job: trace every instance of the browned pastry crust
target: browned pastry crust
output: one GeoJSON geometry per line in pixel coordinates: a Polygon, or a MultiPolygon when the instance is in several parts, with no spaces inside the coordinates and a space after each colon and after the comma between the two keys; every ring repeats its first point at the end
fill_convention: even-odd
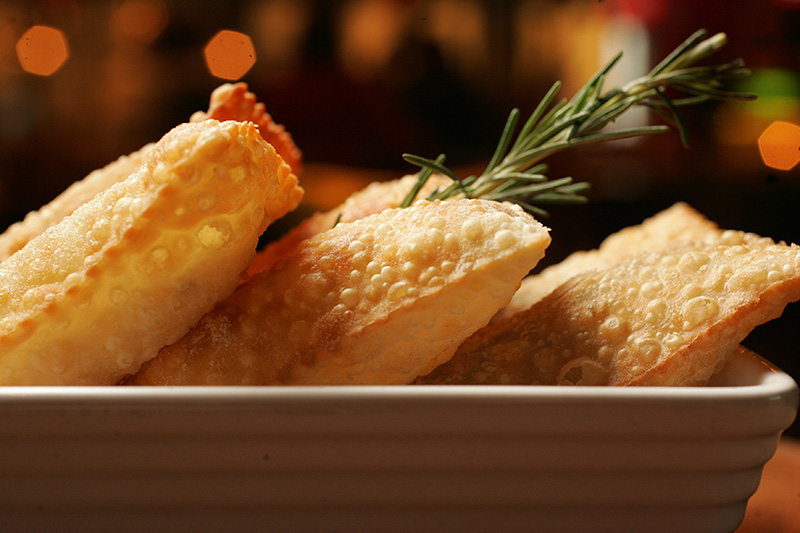
{"type": "Polygon", "coordinates": [[[450,200],[430,202],[422,201],[408,208],[392,209],[352,222],[346,222],[305,241],[268,271],[256,275],[201,320],[184,338],[163,350],[125,383],[137,385],[406,384],[448,359],[462,340],[486,323],[495,312],[509,300],[524,275],[538,262],[550,240],[547,229],[518,207],[484,200],[450,200]]]}
{"type": "Polygon", "coordinates": [[[680,242],[712,240],[720,238],[724,231],[719,226],[685,203],[680,202],[642,222],[638,225],[627,227],[607,237],[596,250],[576,251],[560,262],[552,265],[533,275],[527,277],[509,304],[499,312],[495,319],[505,318],[530,307],[575,275],[587,270],[605,268],[633,255],[646,251],[655,251],[680,242]]]}
{"type": "MultiPolygon", "coordinates": [[[[317,212],[277,240],[270,243],[258,253],[253,263],[249,266],[247,276],[249,277],[269,269],[279,260],[299,245],[302,241],[328,230],[338,223],[354,221],[387,209],[398,207],[417,180],[417,175],[408,175],[398,179],[382,182],[373,182],[363,189],[355,192],[340,205],[326,212],[317,212]]],[[[432,175],[417,196],[423,198],[438,188],[444,188],[452,183],[451,179],[440,175],[432,175]]]]}
{"type": "Polygon", "coordinates": [[[265,143],[252,123],[206,121],[181,125],[164,136],[149,153],[143,165],[124,180],[109,187],[32,240],[0,265],[0,385],[111,385],[155,355],[160,348],[179,339],[205,312],[235,289],[241,273],[255,253],[256,242],[268,223],[296,206],[303,195],[296,178],[271,146],[265,143]]]}
{"type": "Polygon", "coordinates": [[[100,169],[95,170],[81,180],[74,183],[53,200],[38,210],[29,212],[24,219],[9,226],[0,236],[0,261],[5,259],[20,249],[31,239],[73,212],[78,207],[93,197],[99,192],[124,179],[134,172],[143,164],[155,144],[151,143],[128,155],[122,156],[115,161],[100,169]]]}
{"type": "Polygon", "coordinates": [[[300,175],[302,170],[302,153],[285,127],[275,122],[263,103],[257,101],[257,97],[249,91],[246,83],[240,82],[233,84],[227,83],[220,86],[212,92],[208,112],[197,111],[191,116],[190,121],[200,121],[208,119],[214,119],[219,121],[234,120],[244,122],[253,122],[258,128],[264,140],[273,146],[278,153],[292,169],[295,175],[300,175]]]}
{"type": "MultiPolygon", "coordinates": [[[[56,198],[38,210],[28,213],[24,219],[11,225],[0,236],[0,261],[6,258],[21,248],[31,239],[73,212],[78,207],[112,185],[125,179],[143,164],[155,143],[150,143],[138,150],[92,172],[81,180],[75,182],[56,198]]],[[[221,121],[234,120],[244,122],[250,121],[256,124],[262,137],[274,147],[277,152],[291,167],[295,175],[299,175],[302,165],[302,154],[284,126],[276,124],[266,111],[263,103],[257,103],[255,95],[247,91],[246,83],[224,84],[212,92],[208,112],[197,112],[191,117],[194,122],[210,119],[221,121]]]]}
{"type": "Polygon", "coordinates": [[[729,231],[727,239],[741,243],[728,245],[695,243],[630,257],[609,268],[580,273],[528,309],[482,329],[465,342],[451,360],[417,382],[425,384],[450,383],[522,383],[526,384],[701,385],[725,362],[725,357],[758,325],[779,316],[787,303],[800,299],[800,248],[740,234],[737,240],[729,231]]]}

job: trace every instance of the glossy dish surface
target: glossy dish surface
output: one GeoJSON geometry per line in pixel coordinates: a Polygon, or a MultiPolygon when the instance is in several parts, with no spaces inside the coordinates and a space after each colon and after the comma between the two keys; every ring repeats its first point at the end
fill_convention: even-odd
{"type": "Polygon", "coordinates": [[[757,488],[765,462],[774,454],[780,434],[797,416],[798,386],[790,377],[751,352],[740,348],[709,386],[693,388],[541,387],[509,386],[207,387],[38,387],[0,387],[0,522],[4,531],[57,528],[66,522],[83,531],[160,529],[204,531],[290,530],[295,531],[411,530],[508,531],[520,530],[731,531],[742,521],[748,499],[757,488]]]}

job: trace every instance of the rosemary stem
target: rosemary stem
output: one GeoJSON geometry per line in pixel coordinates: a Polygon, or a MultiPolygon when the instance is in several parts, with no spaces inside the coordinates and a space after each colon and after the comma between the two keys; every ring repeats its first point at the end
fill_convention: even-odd
{"type": "Polygon", "coordinates": [[[688,130],[677,108],[713,100],[749,100],[755,96],[724,90],[723,82],[742,78],[750,73],[740,58],[720,65],[703,66],[698,63],[719,51],[727,42],[726,34],[720,32],[708,38],[706,30],[697,30],[645,75],[618,87],[604,90],[607,75],[623,55],[619,53],[589,79],[585,85],[570,99],[555,99],[561,87],[560,81],[553,84],[515,136],[521,113],[517,108],[511,111],[495,150],[483,174],[462,179],[444,165],[444,155],[434,160],[404,154],[406,161],[421,167],[419,182],[408,195],[407,200],[412,202],[432,172],[444,174],[454,180],[451,185],[429,196],[444,199],[457,196],[514,201],[535,215],[542,216],[547,213],[536,203],[572,203],[586,201],[582,194],[589,188],[586,182],[573,183],[571,178],[550,181],[545,174],[547,167],[541,162],[554,153],[586,144],[659,133],[673,126],[678,130],[682,144],[688,146],[688,130]],[[668,124],[620,130],[605,130],[606,126],[636,105],[649,107],[668,124]]]}

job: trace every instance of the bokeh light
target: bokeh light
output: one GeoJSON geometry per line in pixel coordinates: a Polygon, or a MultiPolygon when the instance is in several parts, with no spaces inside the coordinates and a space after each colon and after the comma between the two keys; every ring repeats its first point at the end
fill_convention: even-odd
{"type": "Polygon", "coordinates": [[[69,50],[66,38],[60,30],[48,26],[36,25],[27,30],[17,42],[16,47],[18,59],[24,71],[43,76],[49,76],[58,70],[66,61],[69,55],[69,50]]]}
{"type": "Polygon", "coordinates": [[[758,139],[759,150],[764,163],[769,167],[781,170],[790,170],[800,162],[800,126],[784,121],[776,121],[767,128],[758,139]]]}
{"type": "Polygon", "coordinates": [[[410,12],[400,3],[383,0],[375,1],[361,0],[348,3],[343,9],[341,15],[341,45],[339,51],[340,60],[345,70],[356,78],[364,80],[372,77],[384,69],[402,43],[407,23],[407,17],[410,12]]]}
{"type": "Polygon", "coordinates": [[[162,0],[126,0],[114,11],[111,21],[111,29],[115,38],[120,38],[142,45],[147,45],[151,43],[162,33],[168,22],[168,14],[166,6],[162,0]]]}
{"type": "Polygon", "coordinates": [[[299,2],[295,0],[272,0],[268,2],[258,2],[248,15],[249,25],[257,50],[259,63],[266,66],[273,75],[292,68],[302,61],[303,47],[308,34],[314,11],[312,7],[306,2],[299,2]]]}
{"type": "Polygon", "coordinates": [[[788,69],[770,68],[755,69],[750,77],[740,82],[736,89],[758,95],[758,99],[748,104],[749,111],[763,118],[774,120],[784,119],[788,114],[800,112],[800,75],[788,69]]]}
{"type": "Polygon", "coordinates": [[[204,54],[207,66],[213,76],[227,80],[237,80],[249,71],[256,61],[256,53],[252,42],[249,36],[243,33],[229,30],[223,30],[216,34],[205,47],[204,54]]]}

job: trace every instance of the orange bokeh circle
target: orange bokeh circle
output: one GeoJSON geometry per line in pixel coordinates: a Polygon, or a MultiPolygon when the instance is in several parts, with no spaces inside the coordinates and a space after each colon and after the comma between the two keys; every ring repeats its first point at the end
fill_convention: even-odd
{"type": "Polygon", "coordinates": [[[228,80],[237,80],[247,73],[256,61],[255,49],[249,36],[243,33],[229,30],[223,30],[218,33],[209,41],[204,50],[204,55],[209,71],[216,77],[228,80]]]}
{"type": "Polygon", "coordinates": [[[16,43],[16,51],[20,64],[25,71],[36,75],[49,76],[58,70],[66,61],[69,56],[69,49],[66,38],[60,30],[48,26],[36,25],[28,29],[16,43]]]}
{"type": "Polygon", "coordinates": [[[759,149],[762,159],[767,166],[781,170],[789,170],[800,162],[800,126],[784,121],[775,121],[761,135],[758,140],[759,149]]]}

